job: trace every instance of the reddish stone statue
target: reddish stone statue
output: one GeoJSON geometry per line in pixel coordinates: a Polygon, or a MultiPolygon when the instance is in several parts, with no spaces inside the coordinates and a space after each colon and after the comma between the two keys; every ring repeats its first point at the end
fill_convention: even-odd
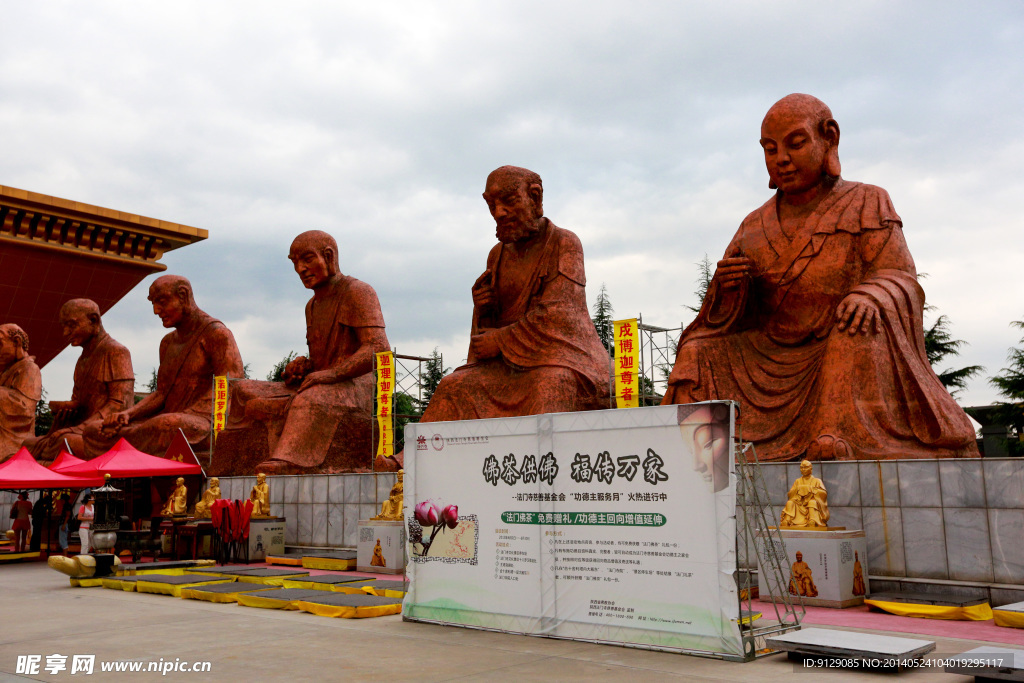
{"type": "Polygon", "coordinates": [[[583,248],[576,234],[556,226],[543,215],[541,177],[528,169],[504,166],[489,174],[483,196],[497,225],[498,243],[489,252],[486,269],[472,287],[474,307],[468,363],[442,379],[420,421],[425,422],[516,416],[608,408],[610,360],[590,318],[586,300],[583,248]]]}
{"type": "Polygon", "coordinates": [[[29,343],[28,335],[16,324],[0,324],[0,461],[5,461],[19,450],[24,440],[34,435],[36,406],[41,397],[42,390],[41,373],[33,357],[28,355],[29,343]]]}
{"type": "Polygon", "coordinates": [[[49,405],[53,414],[53,424],[46,436],[29,438],[24,444],[38,460],[45,463],[54,460],[59,454],[66,439],[73,453],[81,455],[85,452],[82,434],[86,424],[98,424],[115,413],[125,411],[133,405],[134,393],[134,374],[129,350],[113,339],[103,328],[98,305],[89,299],[75,299],[65,303],[60,311],[59,317],[65,340],[73,346],[82,348],[82,352],[74,370],[74,383],[71,401],[50,401],[49,405]]]}
{"type": "Polygon", "coordinates": [[[243,377],[243,363],[232,334],[224,324],[208,315],[196,305],[190,282],[182,276],[164,275],[153,282],[148,292],[155,314],[161,318],[164,327],[175,328],[161,340],[156,390],[137,404],[108,416],[100,423],[87,424],[83,431],[86,457],[92,458],[107,452],[121,436],[139,451],[162,456],[178,429],[182,430],[194,450],[207,450],[211,427],[212,381],[214,376],[243,377]]]}
{"type": "Polygon", "coordinates": [[[740,402],[743,439],[755,442],[761,460],[923,458],[977,456],[974,432],[966,416],[939,381],[928,362],[924,346],[922,312],[926,300],[902,232],[902,223],[884,189],[841,179],[838,152],[839,128],[826,104],[810,96],[797,94],[784,97],[769,110],[761,126],[761,140],[774,197],[744,220],[719,264],[697,318],[683,333],[663,404],[684,403],[714,399],[732,399],[740,402]]]}
{"type": "Polygon", "coordinates": [[[373,407],[375,354],[389,349],[380,303],[372,286],[340,272],[337,241],[323,231],[308,231],[295,238],[288,255],[303,285],[314,293],[305,308],[308,355],[292,360],[284,370],[284,382],[243,381],[232,384],[229,428],[218,439],[214,465],[214,473],[254,473],[277,474],[369,470],[373,456],[373,407]],[[256,465],[251,462],[250,453],[269,453],[269,459],[256,465]]]}

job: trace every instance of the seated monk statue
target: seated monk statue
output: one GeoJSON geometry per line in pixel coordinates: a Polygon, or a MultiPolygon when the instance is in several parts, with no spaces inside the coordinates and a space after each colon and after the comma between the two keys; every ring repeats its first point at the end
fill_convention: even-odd
{"type": "Polygon", "coordinates": [[[826,527],[830,516],[827,501],[827,492],[821,479],[813,476],[811,462],[805,460],[800,463],[801,476],[792,484],[787,496],[787,501],[780,518],[780,525],[784,527],[796,527],[803,528],[826,527]]]}
{"type": "Polygon", "coordinates": [[[85,451],[82,435],[86,424],[92,424],[97,428],[109,415],[126,410],[134,404],[134,374],[129,350],[113,339],[103,328],[98,305],[89,299],[74,299],[65,303],[60,310],[59,319],[65,340],[72,346],[81,348],[82,352],[75,366],[73,390],[70,401],[50,401],[49,405],[53,415],[53,424],[45,436],[28,438],[24,444],[41,463],[48,463],[57,458],[66,440],[72,453],[82,455],[85,451]]]}
{"type": "Polygon", "coordinates": [[[761,143],[774,196],[744,220],[718,264],[697,318],[683,332],[663,404],[729,399],[740,402],[744,439],[754,442],[761,461],[911,458],[978,456],[975,434],[966,415],[942,385],[927,360],[923,334],[924,295],[896,213],[887,193],[880,187],[842,180],[838,153],[839,127],[825,103],[808,95],[789,95],[772,106],[761,125],[761,143]]]}
{"type": "MultiPolygon", "coordinates": [[[[369,470],[371,463],[375,354],[389,349],[382,312],[373,287],[340,271],[338,246],[333,237],[323,231],[308,231],[294,238],[288,256],[303,285],[314,294],[305,307],[307,354],[294,359],[284,368],[284,383],[247,380],[233,384],[231,391],[232,410],[227,431],[251,429],[254,422],[266,425],[268,459],[256,465],[254,470],[271,474],[295,474],[328,471],[369,470]]],[[[231,443],[221,435],[217,442],[231,443]]]]}
{"type": "Polygon", "coordinates": [[[161,511],[161,515],[165,517],[172,516],[179,516],[187,514],[187,489],[185,485],[183,477],[177,477],[175,488],[165,503],[161,511]]]}
{"type": "Polygon", "coordinates": [[[441,380],[420,422],[505,417],[608,408],[610,360],[590,318],[586,300],[583,247],[575,234],[553,224],[543,213],[543,190],[540,175],[526,169],[506,165],[490,173],[483,196],[495,221],[498,243],[490,250],[485,270],[472,287],[474,306],[468,362],[441,380]]]}
{"type": "Polygon", "coordinates": [[[209,481],[209,485],[207,489],[203,494],[200,501],[195,506],[194,516],[199,519],[208,519],[212,517],[211,508],[213,502],[221,498],[221,494],[218,477],[212,477],[209,481]]]}
{"type": "Polygon", "coordinates": [[[376,539],[376,544],[372,552],[372,556],[370,565],[373,566],[386,567],[386,563],[382,551],[381,543],[380,539],[376,539]]]}
{"type": "Polygon", "coordinates": [[[242,360],[232,334],[221,322],[211,317],[196,305],[190,282],[182,276],[165,275],[156,279],[149,288],[149,297],[155,314],[161,318],[164,328],[175,328],[161,340],[156,389],[137,404],[109,415],[100,423],[87,423],[82,432],[86,457],[92,458],[105,453],[122,437],[141,452],[158,455],[165,453],[180,428],[194,451],[207,450],[211,428],[212,396],[212,379],[215,375],[238,379],[244,375],[242,360]]]}
{"type": "Polygon", "coordinates": [[[253,507],[251,514],[251,518],[262,518],[270,516],[269,490],[269,485],[266,480],[267,475],[264,472],[257,474],[257,482],[251,491],[250,497],[253,507]]]}
{"type": "Polygon", "coordinates": [[[796,559],[791,568],[791,576],[789,584],[789,592],[793,595],[798,595],[806,597],[817,597],[818,593],[816,586],[813,581],[812,571],[809,565],[803,561],[803,556],[801,552],[796,552],[796,559]]]}
{"type": "Polygon", "coordinates": [[[404,488],[403,482],[404,470],[399,470],[397,474],[397,480],[390,492],[388,500],[383,502],[380,514],[372,518],[373,520],[396,521],[404,520],[403,502],[404,488]]]}
{"type": "Polygon", "coordinates": [[[866,585],[864,579],[863,567],[859,561],[859,553],[855,551],[855,559],[853,567],[853,577],[852,594],[856,596],[861,596],[866,594],[866,585]]]}
{"type": "Polygon", "coordinates": [[[15,324],[0,325],[0,462],[7,460],[21,448],[23,442],[34,435],[36,406],[42,395],[41,373],[33,357],[28,355],[29,342],[27,333],[15,324]]]}

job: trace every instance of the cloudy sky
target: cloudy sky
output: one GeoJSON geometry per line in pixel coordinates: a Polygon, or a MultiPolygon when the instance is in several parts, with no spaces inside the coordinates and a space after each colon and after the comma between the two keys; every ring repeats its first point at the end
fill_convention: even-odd
{"type": "MultiPolygon", "coordinates": [[[[373,284],[380,297],[391,343],[401,353],[426,356],[436,345],[451,366],[465,359],[472,305],[469,288],[481,271],[495,232],[481,194],[487,172],[505,163],[529,167],[544,176],[546,215],[579,235],[585,247],[590,302],[605,282],[617,317],[643,316],[645,322],[672,328],[690,320],[697,260],[718,259],[743,217],[770,197],[758,138],[761,118],[773,102],[791,92],[809,92],[828,102],[841,126],[843,177],[880,185],[891,193],[931,303],[952,319],[954,336],[970,342],[959,360],[998,372],[1019,335],[1008,323],[1024,317],[1022,210],[1024,206],[1024,4],[1017,2],[616,2],[176,2],[9,3],[4,9],[4,40],[0,42],[0,183],[208,229],[209,240],[165,256],[164,264],[192,280],[200,306],[230,326],[255,376],[263,376],[287,351],[304,349],[303,303],[308,297],[286,259],[289,242],[300,231],[323,228],[339,239],[343,271],[373,284]]],[[[155,366],[162,329],[144,300],[148,279],[109,312],[105,325],[131,349],[140,380],[155,366]]],[[[77,351],[69,349],[43,369],[49,398],[67,398],[77,351]]],[[[997,397],[982,377],[960,396],[964,405],[986,404],[997,397]]]]}

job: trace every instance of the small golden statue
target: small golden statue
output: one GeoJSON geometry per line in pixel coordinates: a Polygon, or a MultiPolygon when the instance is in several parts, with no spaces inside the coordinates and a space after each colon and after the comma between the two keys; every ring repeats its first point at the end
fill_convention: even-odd
{"type": "Polygon", "coordinates": [[[257,473],[257,483],[253,488],[250,495],[250,500],[253,505],[251,518],[263,518],[270,517],[269,486],[267,482],[265,473],[257,473]]]}
{"type": "Polygon", "coordinates": [[[198,519],[209,519],[212,517],[211,508],[213,502],[221,498],[221,494],[219,484],[219,478],[213,476],[209,481],[209,485],[207,489],[203,494],[201,500],[195,505],[194,517],[198,519]]]}
{"type": "Polygon", "coordinates": [[[812,476],[812,465],[809,461],[805,460],[800,463],[801,476],[793,484],[788,493],[788,499],[780,519],[780,527],[785,528],[796,528],[811,529],[815,528],[828,529],[829,512],[827,501],[827,492],[821,479],[812,476]]]}
{"type": "Polygon", "coordinates": [[[403,482],[404,470],[399,470],[397,474],[397,480],[390,492],[388,500],[383,502],[380,514],[372,518],[373,520],[388,521],[401,521],[404,519],[403,508],[403,496],[404,486],[403,482]]]}
{"type": "Polygon", "coordinates": [[[176,481],[176,486],[167,500],[161,511],[161,515],[165,517],[174,516],[183,516],[187,514],[187,489],[184,483],[184,477],[178,477],[176,481]]]}
{"type": "Polygon", "coordinates": [[[817,597],[818,592],[813,580],[811,567],[803,560],[802,552],[796,552],[796,559],[791,568],[791,575],[789,585],[789,592],[793,595],[798,595],[806,597],[817,597]]]}

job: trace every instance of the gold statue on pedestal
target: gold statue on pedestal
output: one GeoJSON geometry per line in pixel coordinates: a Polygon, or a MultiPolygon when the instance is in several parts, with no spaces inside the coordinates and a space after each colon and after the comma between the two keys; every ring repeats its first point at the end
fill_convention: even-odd
{"type": "Polygon", "coordinates": [[[165,517],[174,516],[183,516],[187,514],[187,489],[184,483],[184,477],[178,477],[176,481],[176,486],[162,508],[161,515],[165,517]]]}
{"type": "Polygon", "coordinates": [[[270,516],[269,489],[269,485],[266,480],[266,473],[257,473],[257,483],[253,488],[250,495],[250,500],[253,506],[251,518],[265,518],[270,516]]]}
{"type": "Polygon", "coordinates": [[[199,502],[195,505],[194,517],[198,519],[209,519],[212,517],[211,508],[213,502],[221,498],[221,495],[218,477],[212,477],[209,481],[209,485],[199,502]]]}
{"type": "Polygon", "coordinates": [[[830,516],[827,501],[827,492],[822,480],[812,475],[812,464],[807,459],[800,463],[801,476],[793,484],[788,493],[788,499],[780,519],[780,527],[786,528],[819,529],[823,530],[831,528],[827,525],[830,516]]]}
{"type": "Polygon", "coordinates": [[[397,471],[397,480],[390,492],[388,500],[383,502],[380,514],[372,518],[372,520],[389,521],[401,521],[404,519],[403,508],[403,498],[404,486],[403,482],[404,474],[404,470],[397,471]]]}

